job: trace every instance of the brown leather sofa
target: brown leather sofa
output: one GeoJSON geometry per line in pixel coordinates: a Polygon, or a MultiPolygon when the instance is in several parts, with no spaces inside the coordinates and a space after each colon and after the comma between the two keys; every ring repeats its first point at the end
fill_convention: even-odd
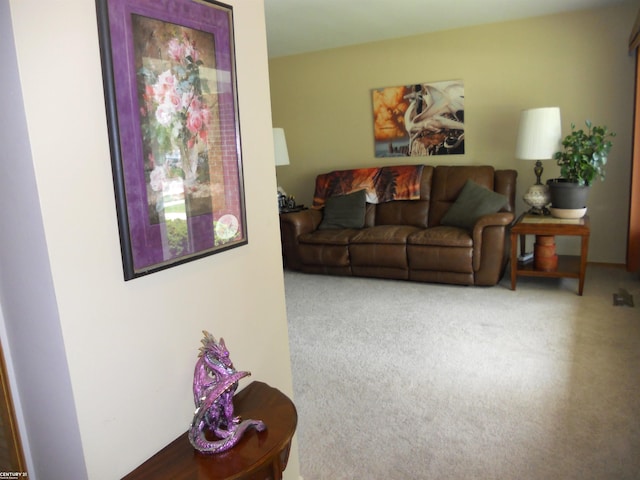
{"type": "Polygon", "coordinates": [[[319,229],[323,216],[323,209],[315,208],[280,215],[284,259],[287,268],[308,273],[361,276],[466,285],[494,285],[502,278],[508,258],[508,229],[513,220],[517,171],[511,170],[496,170],[490,166],[426,166],[422,167],[419,189],[419,198],[415,200],[396,200],[375,204],[366,204],[365,224],[363,228],[343,228],[319,229]],[[468,180],[489,190],[506,196],[505,205],[497,212],[482,216],[469,228],[442,224],[444,215],[457,201],[468,180]]]}

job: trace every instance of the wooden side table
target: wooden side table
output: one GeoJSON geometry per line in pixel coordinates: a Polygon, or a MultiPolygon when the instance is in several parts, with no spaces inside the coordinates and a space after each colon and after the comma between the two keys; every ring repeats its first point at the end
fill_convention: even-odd
{"type": "Polygon", "coordinates": [[[579,279],[578,295],[582,295],[586,271],[590,230],[590,221],[588,216],[578,219],[558,219],[553,217],[532,215],[525,214],[521,216],[511,228],[511,289],[515,291],[517,276],[547,277],[556,278],[566,277],[579,279]],[[518,265],[517,239],[520,238],[520,253],[525,254],[525,241],[526,235],[533,235],[544,238],[560,236],[581,236],[581,256],[572,256],[562,255],[558,256],[557,267],[550,269],[535,269],[535,261],[526,265],[518,265]]]}
{"type": "Polygon", "coordinates": [[[187,433],[183,434],[125,477],[122,480],[241,480],[280,480],[287,464],[291,443],[297,424],[297,413],[294,405],[289,398],[276,389],[260,382],[253,382],[234,396],[234,414],[240,416],[264,421],[267,427],[262,433],[251,429],[245,433],[239,443],[229,450],[220,454],[208,455],[196,451],[188,440],[187,433]]]}

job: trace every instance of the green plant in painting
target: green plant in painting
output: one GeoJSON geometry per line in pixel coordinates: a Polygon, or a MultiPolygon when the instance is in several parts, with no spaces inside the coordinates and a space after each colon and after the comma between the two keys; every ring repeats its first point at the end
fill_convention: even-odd
{"type": "Polygon", "coordinates": [[[188,251],[188,229],[186,220],[182,219],[175,219],[171,220],[167,220],[166,223],[169,250],[173,258],[180,256],[188,251]]]}

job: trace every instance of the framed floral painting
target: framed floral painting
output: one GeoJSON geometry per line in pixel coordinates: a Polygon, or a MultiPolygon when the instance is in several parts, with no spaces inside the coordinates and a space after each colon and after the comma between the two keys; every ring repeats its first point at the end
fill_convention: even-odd
{"type": "Polygon", "coordinates": [[[125,280],[134,278],[246,244],[247,235],[234,55],[232,7],[208,0],[96,0],[104,85],[115,194],[125,280]]]}

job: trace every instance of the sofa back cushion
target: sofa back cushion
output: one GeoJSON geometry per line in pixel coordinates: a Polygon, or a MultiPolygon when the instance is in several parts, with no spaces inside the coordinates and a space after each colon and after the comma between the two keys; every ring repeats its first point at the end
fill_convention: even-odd
{"type": "Polygon", "coordinates": [[[424,166],[421,179],[420,190],[420,200],[424,200],[429,202],[431,198],[432,185],[434,170],[434,166],[424,166]]]}
{"type": "Polygon", "coordinates": [[[366,207],[365,218],[365,227],[371,227],[375,226],[376,210],[377,205],[373,204],[367,203],[366,207]]]}
{"type": "Polygon", "coordinates": [[[434,171],[432,184],[428,226],[436,226],[440,224],[443,216],[455,201],[469,178],[477,184],[494,191],[494,168],[491,166],[437,166],[434,171]]]}
{"type": "Polygon", "coordinates": [[[517,178],[517,170],[507,169],[503,170],[495,170],[494,191],[506,196],[508,199],[508,204],[500,211],[515,213],[515,198],[517,178]]]}
{"type": "Polygon", "coordinates": [[[420,200],[398,200],[390,202],[381,203],[375,206],[375,225],[409,225],[423,228],[427,227],[428,223],[429,209],[434,168],[433,166],[424,166],[422,173],[420,184],[420,200]]]}
{"type": "Polygon", "coordinates": [[[399,200],[376,205],[375,225],[408,225],[423,228],[427,227],[429,208],[429,202],[425,200],[399,200]]]}

